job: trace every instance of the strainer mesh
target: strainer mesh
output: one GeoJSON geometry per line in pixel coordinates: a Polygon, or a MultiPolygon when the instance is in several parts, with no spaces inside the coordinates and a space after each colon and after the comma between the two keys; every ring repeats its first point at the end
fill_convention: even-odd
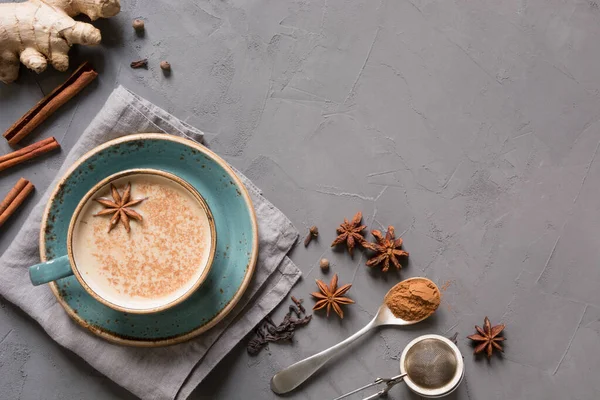
{"type": "Polygon", "coordinates": [[[421,387],[429,390],[441,388],[451,382],[457,371],[458,366],[455,354],[447,344],[440,340],[430,339],[422,340],[411,347],[407,352],[404,363],[406,373],[412,382],[421,387]]]}

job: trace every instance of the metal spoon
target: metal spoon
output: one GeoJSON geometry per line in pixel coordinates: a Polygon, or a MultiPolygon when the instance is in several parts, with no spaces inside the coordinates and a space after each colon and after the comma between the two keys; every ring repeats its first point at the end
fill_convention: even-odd
{"type": "MultiPolygon", "coordinates": [[[[412,321],[408,321],[395,317],[384,302],[380,307],[374,319],[368,323],[365,327],[343,341],[323,351],[298,362],[286,368],[274,375],[271,381],[271,390],[277,394],[281,394],[289,392],[297,387],[311,376],[332,358],[340,353],[355,341],[373,328],[384,325],[399,325],[397,326],[411,325],[422,321],[432,314],[428,315],[419,320],[412,321]]],[[[426,278],[418,277],[413,277],[402,282],[406,282],[417,279],[426,280],[435,285],[433,282],[426,278]]]]}

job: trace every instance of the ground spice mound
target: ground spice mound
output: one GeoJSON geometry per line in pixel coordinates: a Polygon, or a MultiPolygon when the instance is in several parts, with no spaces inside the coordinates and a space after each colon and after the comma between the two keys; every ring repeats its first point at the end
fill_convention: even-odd
{"type": "Polygon", "coordinates": [[[430,280],[423,278],[416,278],[403,281],[394,286],[386,295],[384,301],[388,307],[396,317],[408,321],[416,321],[421,320],[432,314],[438,307],[440,303],[440,293],[438,287],[430,280]]]}

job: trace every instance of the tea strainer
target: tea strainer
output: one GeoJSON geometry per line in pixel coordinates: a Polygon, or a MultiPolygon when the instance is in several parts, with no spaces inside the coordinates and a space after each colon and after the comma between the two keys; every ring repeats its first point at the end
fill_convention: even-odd
{"type": "Polygon", "coordinates": [[[400,375],[390,378],[378,378],[373,382],[351,392],[344,394],[334,400],[339,400],[373,386],[385,384],[384,388],[378,392],[362,400],[369,400],[385,396],[391,388],[403,380],[413,392],[425,398],[438,398],[448,395],[458,387],[464,376],[464,364],[462,356],[457,346],[451,341],[443,336],[431,334],[418,337],[410,342],[402,352],[400,360],[400,375]]]}

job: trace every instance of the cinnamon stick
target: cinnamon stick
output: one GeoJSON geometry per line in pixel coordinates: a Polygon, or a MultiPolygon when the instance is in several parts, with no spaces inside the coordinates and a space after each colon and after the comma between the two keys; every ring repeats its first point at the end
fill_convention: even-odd
{"type": "Polygon", "coordinates": [[[9,217],[14,214],[14,213],[34,189],[34,185],[26,179],[20,178],[16,184],[9,192],[5,198],[0,204],[0,227],[4,224],[9,217]]]}
{"type": "Polygon", "coordinates": [[[60,148],[60,145],[54,137],[50,137],[41,141],[34,143],[19,150],[12,152],[0,157],[0,172],[8,168],[37,157],[42,154],[60,148]]]}
{"type": "Polygon", "coordinates": [[[3,135],[11,145],[15,145],[32,131],[36,127],[49,117],[55,111],[78,93],[99,75],[88,62],[85,62],[78,67],[68,79],[40,101],[21,118],[7,130],[3,135]]]}

